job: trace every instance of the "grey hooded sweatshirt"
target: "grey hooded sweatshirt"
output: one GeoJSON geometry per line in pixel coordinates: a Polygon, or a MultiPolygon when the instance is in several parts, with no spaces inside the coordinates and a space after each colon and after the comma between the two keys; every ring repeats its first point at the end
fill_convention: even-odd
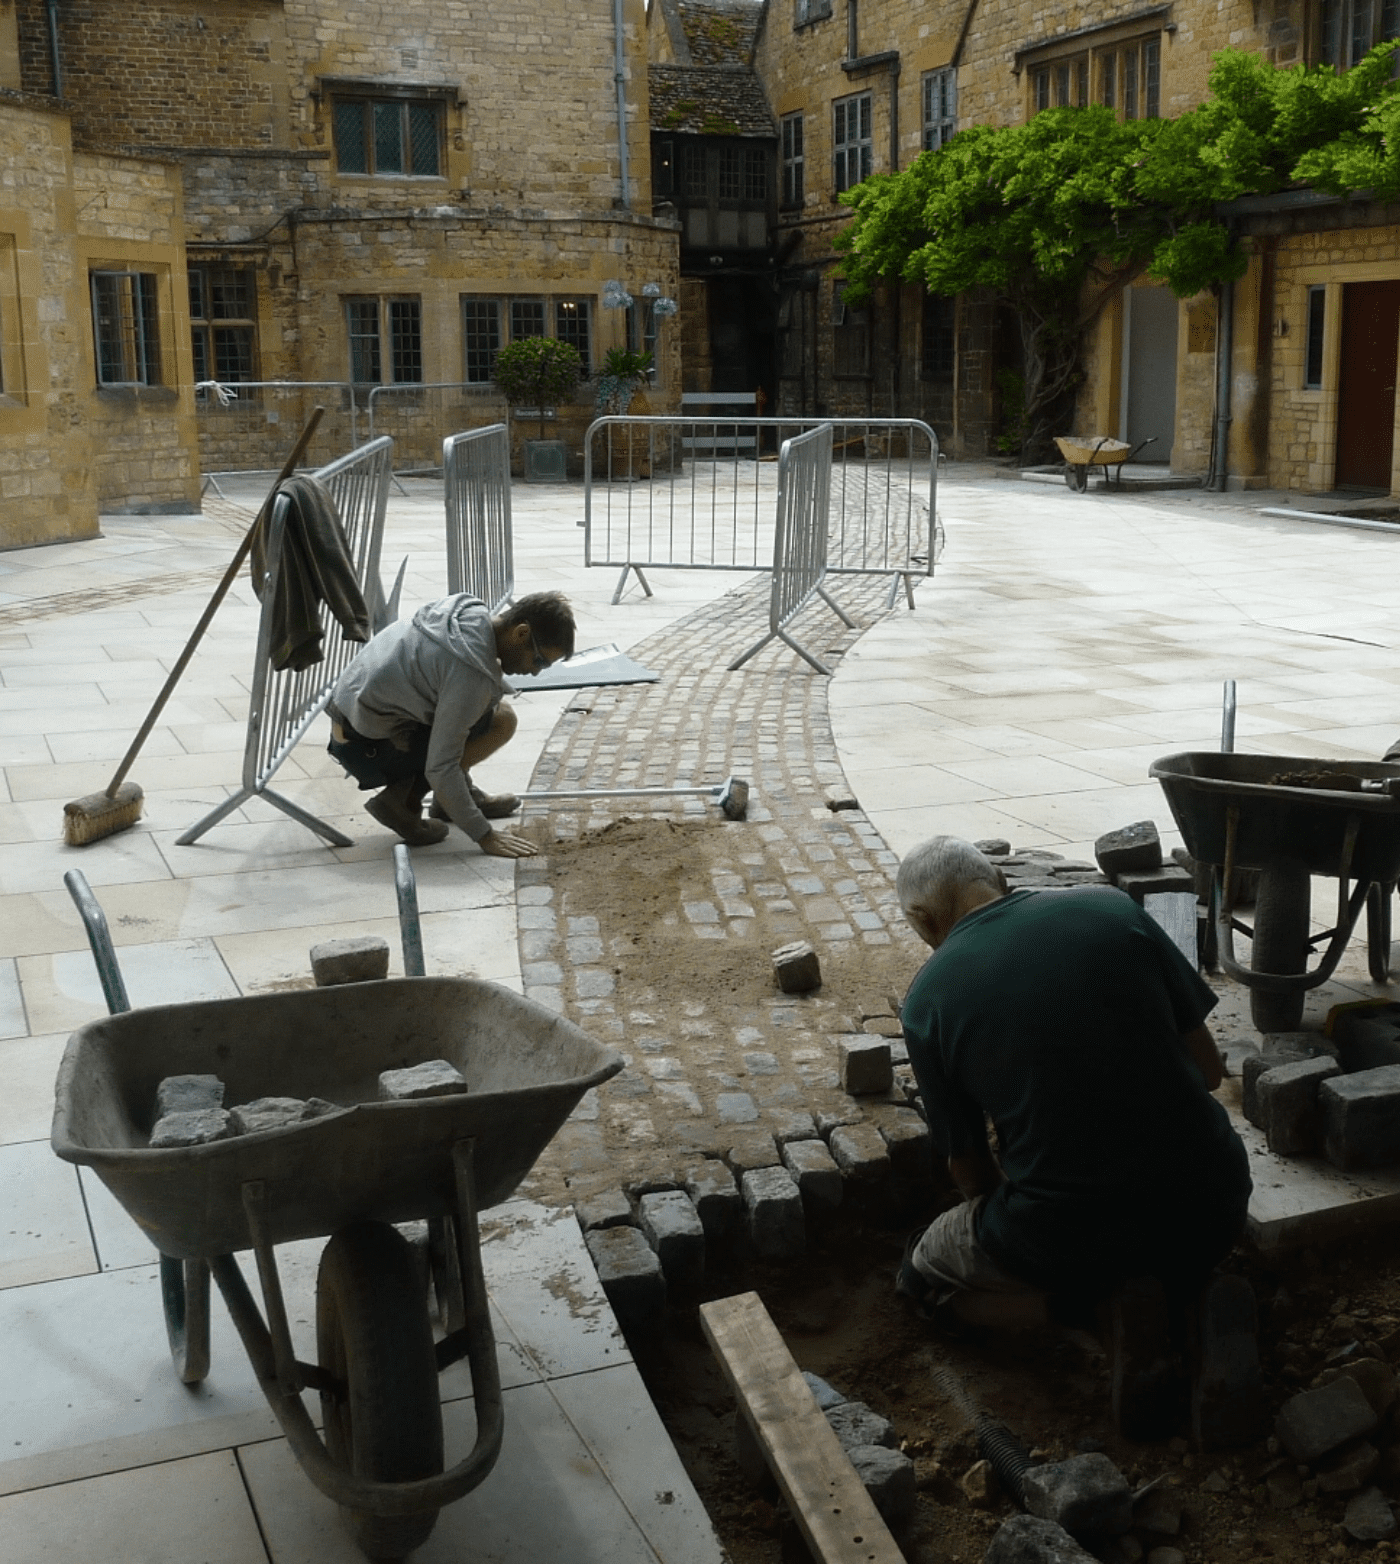
{"type": "Polygon", "coordinates": [[[496,651],[494,631],[486,604],[471,595],[458,594],[421,607],[410,621],[399,621],[378,633],[345,669],[332,694],[332,703],[364,737],[391,739],[419,725],[431,727],[426,773],[436,799],[467,835],[478,842],[494,829],[472,799],[460,757],[470,729],[508,689],[496,651]]]}

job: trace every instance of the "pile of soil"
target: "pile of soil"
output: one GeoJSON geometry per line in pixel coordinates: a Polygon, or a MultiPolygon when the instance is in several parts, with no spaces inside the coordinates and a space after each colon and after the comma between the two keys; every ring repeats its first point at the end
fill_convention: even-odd
{"type": "MultiPolygon", "coordinates": [[[[885,1212],[847,1213],[819,1237],[803,1260],[777,1269],[735,1259],[731,1269],[710,1273],[703,1294],[675,1302],[660,1334],[631,1342],[645,1380],[734,1564],[784,1564],[807,1556],[776,1487],[755,1492],[732,1460],[734,1401],[699,1332],[697,1303],[751,1288],[759,1292],[799,1365],[892,1420],[901,1446],[915,1461],[919,1493],[916,1516],[898,1539],[910,1564],[974,1564],[1014,1506],[1002,1496],[981,1507],[970,1502],[959,1482],[978,1458],[975,1439],[960,1413],[938,1392],[932,1371],[941,1364],[953,1368],[974,1400],[1047,1461],[1103,1449],[1135,1487],[1158,1477],[1181,1506],[1181,1532],[1158,1539],[1194,1564],[1262,1560],[1308,1564],[1335,1557],[1393,1558],[1392,1543],[1362,1544],[1347,1538],[1339,1526],[1350,1494],[1313,1493],[1271,1438],[1237,1451],[1193,1452],[1185,1419],[1172,1441],[1138,1445],[1119,1438],[1110,1415],[1107,1360],[1088,1334],[1050,1331],[978,1345],[952,1340],[913,1314],[891,1285],[904,1237],[885,1212]]],[[[1394,1367],[1400,1357],[1400,1292],[1395,1283],[1400,1237],[1388,1235],[1348,1247],[1313,1249],[1269,1261],[1239,1250],[1228,1267],[1249,1277],[1260,1303],[1262,1359],[1271,1412],[1337,1362],[1358,1356],[1381,1356],[1394,1367]]],[[[1394,1408],[1370,1442],[1381,1449],[1381,1465],[1372,1480],[1391,1500],[1400,1496],[1400,1425],[1394,1408]]]]}

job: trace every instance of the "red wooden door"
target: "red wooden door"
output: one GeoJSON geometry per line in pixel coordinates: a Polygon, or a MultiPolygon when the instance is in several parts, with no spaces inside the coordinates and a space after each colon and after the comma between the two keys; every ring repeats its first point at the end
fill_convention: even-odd
{"type": "Polygon", "coordinates": [[[1400,332],[1400,280],[1345,284],[1343,299],[1335,486],[1390,490],[1396,403],[1397,336],[1400,332]]]}

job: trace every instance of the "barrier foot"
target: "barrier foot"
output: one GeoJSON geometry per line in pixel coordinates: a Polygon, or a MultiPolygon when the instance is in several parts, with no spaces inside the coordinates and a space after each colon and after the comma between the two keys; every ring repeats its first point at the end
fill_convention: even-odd
{"type": "Polygon", "coordinates": [[[835,600],[827,593],[823,587],[818,586],[815,591],[822,599],[838,616],[849,629],[857,628],[856,621],[850,618],[835,600]]]}
{"type": "Polygon", "coordinates": [[[614,607],[619,603],[626,585],[629,572],[635,572],[638,581],[646,597],[652,597],[653,593],[640,567],[630,564],[624,566],[611,602],[614,607]]]}
{"type": "Polygon", "coordinates": [[[728,665],[728,671],[736,671],[773,640],[777,632],[770,632],[748,650],[728,665]]]}
{"type": "Polygon", "coordinates": [[[253,796],[252,791],[246,788],[241,788],[177,838],[177,845],[193,845],[202,835],[253,796]]]}
{"type": "Polygon", "coordinates": [[[911,572],[897,572],[892,576],[885,604],[886,611],[892,610],[895,605],[902,584],[908,607],[912,611],[916,608],[913,592],[913,577],[911,572]]]}
{"type": "MultiPolygon", "coordinates": [[[[777,634],[780,639],[807,662],[814,670],[830,678],[832,670],[810,653],[797,641],[785,632],[780,630],[777,634]]],[[[852,623],[847,619],[848,624],[852,623]]],[[[840,617],[845,618],[844,614],[840,617]]]]}
{"type": "Polygon", "coordinates": [[[271,789],[260,789],[257,795],[326,840],[329,845],[339,847],[349,847],[354,845],[354,840],[271,789]]]}

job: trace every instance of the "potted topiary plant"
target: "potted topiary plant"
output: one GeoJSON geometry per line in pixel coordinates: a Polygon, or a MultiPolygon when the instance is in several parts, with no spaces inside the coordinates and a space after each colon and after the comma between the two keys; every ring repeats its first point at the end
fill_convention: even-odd
{"type": "Polygon", "coordinates": [[[539,420],[539,440],[524,440],[524,475],[527,481],[562,481],[565,476],[566,445],[562,439],[548,440],[545,436],[546,409],[552,404],[572,398],[584,370],[580,356],[573,344],[553,338],[529,337],[517,339],[498,351],[492,377],[512,407],[536,409],[539,420]]]}
{"type": "MultiPolygon", "coordinates": [[[[642,389],[649,381],[653,360],[651,352],[637,352],[613,347],[605,356],[597,384],[597,410],[602,415],[621,415],[633,408],[640,415],[647,410],[642,389]]],[[[609,425],[609,478],[626,480],[649,477],[651,472],[649,441],[646,430],[629,425],[609,425]]]]}

